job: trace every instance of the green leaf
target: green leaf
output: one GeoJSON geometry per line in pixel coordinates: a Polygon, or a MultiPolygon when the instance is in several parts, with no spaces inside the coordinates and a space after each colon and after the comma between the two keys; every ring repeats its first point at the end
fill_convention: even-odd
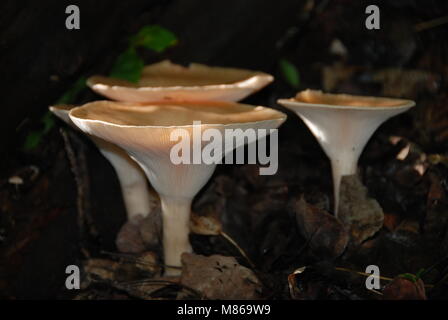
{"type": "Polygon", "coordinates": [[[30,151],[38,147],[41,142],[43,137],[54,127],[55,123],[54,117],[50,111],[47,111],[44,115],[39,121],[43,124],[43,128],[39,130],[36,130],[32,131],[26,136],[25,141],[23,145],[23,149],[26,151],[30,151]]]}
{"type": "Polygon", "coordinates": [[[298,88],[300,83],[300,78],[299,73],[297,69],[294,64],[285,59],[281,59],[279,62],[280,68],[283,75],[288,84],[294,88],[298,88]]]}
{"type": "Polygon", "coordinates": [[[118,57],[110,73],[110,76],[136,83],[140,78],[144,63],[143,59],[139,56],[136,50],[137,48],[142,47],[153,50],[159,53],[164,51],[167,48],[176,44],[177,40],[176,36],[168,30],[158,25],[149,25],[141,28],[139,32],[130,38],[129,48],[118,57]]]}
{"type": "Polygon", "coordinates": [[[426,273],[426,269],[422,268],[416,273],[416,278],[419,279],[426,273]]]}
{"type": "Polygon", "coordinates": [[[47,133],[54,127],[55,123],[54,117],[52,113],[49,111],[47,111],[45,115],[42,117],[41,122],[42,122],[44,126],[43,131],[44,134],[47,133]]]}
{"type": "Polygon", "coordinates": [[[41,141],[43,136],[43,132],[39,131],[31,131],[27,136],[24,143],[23,148],[25,151],[29,151],[34,149],[39,145],[41,141]]]}
{"type": "Polygon", "coordinates": [[[69,90],[68,90],[57,100],[55,104],[70,104],[74,102],[77,96],[82,90],[86,88],[86,78],[84,77],[80,77],[72,86],[69,90]]]}
{"type": "Polygon", "coordinates": [[[416,276],[416,275],[409,273],[403,273],[405,274],[400,274],[399,277],[404,278],[414,283],[416,283],[418,279],[416,276]]]}
{"type": "Polygon", "coordinates": [[[175,35],[170,31],[158,25],[149,25],[141,28],[139,32],[134,36],[130,38],[130,47],[144,47],[155,51],[159,53],[170,47],[175,45],[178,41],[175,35]]]}
{"type": "Polygon", "coordinates": [[[130,48],[122,53],[117,59],[110,73],[110,76],[113,77],[126,80],[132,82],[137,82],[140,78],[142,70],[144,66],[144,61],[139,56],[134,48],[130,48]]]}

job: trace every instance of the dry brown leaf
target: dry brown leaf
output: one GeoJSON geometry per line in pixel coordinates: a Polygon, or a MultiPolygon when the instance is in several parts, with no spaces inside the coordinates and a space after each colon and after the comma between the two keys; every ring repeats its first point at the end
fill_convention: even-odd
{"type": "Polygon", "coordinates": [[[231,300],[234,299],[260,299],[262,286],[260,282],[251,270],[243,266],[239,265],[234,257],[227,257],[219,255],[213,255],[209,257],[187,253],[182,254],[182,269],[181,284],[194,289],[201,293],[209,299],[231,300]]]}
{"type": "Polygon", "coordinates": [[[376,234],[383,226],[384,215],[382,209],[376,200],[368,197],[367,194],[367,189],[361,182],[357,175],[353,175],[349,176],[344,176],[341,181],[340,196],[340,201],[338,217],[349,230],[352,242],[355,244],[359,244],[376,234]]]}
{"type": "Polygon", "coordinates": [[[340,221],[332,215],[323,210],[308,204],[303,196],[294,204],[294,209],[296,216],[297,223],[302,234],[309,242],[309,244],[313,253],[321,258],[335,258],[341,255],[344,251],[347,245],[349,238],[346,229],[340,221]]]}
{"type": "Polygon", "coordinates": [[[398,276],[389,284],[384,288],[383,293],[383,300],[427,300],[424,283],[421,279],[417,279],[415,283],[408,279],[398,276]]]}

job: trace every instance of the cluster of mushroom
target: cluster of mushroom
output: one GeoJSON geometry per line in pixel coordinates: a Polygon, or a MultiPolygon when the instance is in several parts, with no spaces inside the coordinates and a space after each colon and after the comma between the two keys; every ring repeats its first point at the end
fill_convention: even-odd
{"type": "MultiPolygon", "coordinates": [[[[273,76],[264,73],[238,69],[211,67],[192,63],[188,68],[165,61],[144,68],[140,81],[136,84],[117,79],[95,76],[88,79],[88,84],[95,92],[117,101],[99,101],[88,103],[80,107],[66,106],[54,106],[49,109],[63,120],[89,135],[105,157],[109,160],[115,169],[119,178],[129,219],[139,215],[146,216],[151,213],[151,204],[153,200],[147,186],[146,177],[160,197],[162,211],[165,275],[178,275],[181,262],[181,254],[192,250],[189,241],[189,226],[191,203],[194,197],[210,178],[217,164],[173,164],[170,158],[170,151],[177,142],[170,139],[171,133],[175,130],[181,128],[186,132],[192,133],[194,121],[201,121],[200,130],[213,129],[222,132],[226,129],[273,129],[278,127],[286,120],[286,115],[270,108],[235,103],[273,81],[273,76]]],[[[235,149],[245,143],[243,139],[235,144],[235,149]]],[[[204,147],[208,142],[200,141],[204,147]]]]}
{"type": "MultiPolygon", "coordinates": [[[[165,275],[178,275],[181,262],[181,254],[192,250],[189,241],[189,227],[191,204],[194,197],[212,175],[216,164],[205,163],[175,164],[170,160],[170,151],[177,142],[170,139],[171,133],[180,128],[191,136],[195,121],[201,121],[200,130],[213,129],[222,132],[226,129],[270,129],[278,128],[286,119],[286,115],[274,109],[235,103],[272,82],[273,77],[265,73],[239,69],[211,67],[192,63],[188,68],[166,61],[144,67],[140,81],[136,84],[117,79],[95,76],[88,79],[88,85],[96,92],[115,101],[95,101],[79,107],[67,106],[54,106],[49,109],[66,122],[89,135],[101,152],[111,163],[119,178],[129,221],[139,215],[146,216],[150,214],[156,197],[148,190],[147,178],[159,195],[162,210],[165,275]]],[[[305,90],[290,99],[279,99],[279,103],[296,112],[313,133],[331,161],[333,174],[334,194],[334,211],[337,216],[339,201],[339,189],[342,176],[356,173],[358,159],[366,143],[377,128],[389,118],[405,111],[415,105],[414,101],[398,99],[355,96],[342,94],[325,94],[319,91],[305,90]]],[[[244,144],[244,139],[237,140],[235,149],[244,144]]],[[[209,142],[200,140],[203,148],[209,142]]]]}

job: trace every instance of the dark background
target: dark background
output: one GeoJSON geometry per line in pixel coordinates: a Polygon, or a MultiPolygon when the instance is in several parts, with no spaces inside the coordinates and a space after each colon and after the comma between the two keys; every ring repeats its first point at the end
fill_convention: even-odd
{"type": "MultiPolygon", "coordinates": [[[[323,68],[337,62],[357,68],[352,76],[337,82],[331,91],[383,95],[390,83],[371,80],[376,71],[391,68],[398,70],[419,70],[429,73],[421,79],[409,79],[403,97],[417,100],[418,105],[411,115],[401,115],[381,128],[383,133],[401,134],[417,143],[428,153],[446,153],[447,140],[446,125],[435,124],[436,120],[446,119],[448,56],[448,28],[446,24],[416,32],[416,24],[448,15],[448,2],[433,0],[424,1],[400,0],[395,1],[303,0],[232,0],[218,1],[196,0],[63,1],[59,0],[23,1],[2,0],[0,4],[0,148],[2,155],[0,166],[1,186],[0,296],[11,298],[66,298],[63,288],[64,267],[79,260],[79,242],[76,221],[76,190],[57,127],[49,133],[36,151],[24,152],[21,148],[28,133],[41,127],[40,118],[46,111],[79,77],[107,73],[118,55],[127,47],[127,39],[144,25],[157,24],[172,31],[180,42],[162,54],[147,51],[142,53],[147,64],[166,58],[179,63],[197,62],[212,65],[239,67],[264,71],[274,75],[277,81],[244,102],[283,109],[274,102],[279,98],[290,97],[299,89],[324,87],[323,68]],[[6,182],[10,176],[24,173],[29,165],[36,165],[40,170],[39,179],[17,191],[6,182]],[[287,59],[296,66],[300,74],[300,87],[290,87],[279,68],[279,59],[287,59]],[[366,18],[365,9],[368,4],[378,4],[381,11],[381,30],[366,30],[364,23],[366,18]],[[81,14],[81,30],[65,29],[65,7],[70,4],[78,4],[81,14]],[[346,46],[347,54],[342,57],[330,52],[329,48],[334,39],[338,39],[346,46]]],[[[110,166],[86,141],[89,151],[88,163],[91,174],[91,203],[100,235],[99,246],[114,251],[114,235],[124,221],[123,206],[120,201],[119,188],[110,166]]],[[[320,163],[309,176],[327,172],[316,181],[322,181],[323,191],[332,194],[328,162],[313,138],[295,115],[288,113],[289,119],[280,132],[281,152],[288,152],[289,156],[281,153],[280,160],[302,156],[310,162],[320,163]]],[[[75,102],[80,103],[99,98],[86,88],[75,102]]],[[[369,162],[366,155],[360,163],[369,162]]],[[[249,242],[241,236],[241,243],[249,242]]],[[[217,173],[227,172],[222,167],[217,173]]]]}

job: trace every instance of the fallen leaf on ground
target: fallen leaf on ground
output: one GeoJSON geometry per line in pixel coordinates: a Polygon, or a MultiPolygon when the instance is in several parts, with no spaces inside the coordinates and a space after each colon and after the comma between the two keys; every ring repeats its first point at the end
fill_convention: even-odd
{"type": "MultiPolygon", "coordinates": [[[[209,299],[231,300],[234,299],[260,299],[262,286],[260,282],[251,270],[243,266],[239,265],[234,257],[227,257],[219,255],[213,255],[208,257],[189,253],[182,254],[182,267],[181,284],[194,289],[201,293],[209,299]]],[[[182,299],[182,296],[177,297],[182,299]]]]}
{"type": "Polygon", "coordinates": [[[162,220],[160,207],[156,207],[146,218],[140,215],[133,217],[133,219],[128,221],[123,225],[118,234],[116,240],[116,245],[119,252],[126,253],[141,253],[149,249],[155,249],[159,247],[161,242],[162,226],[162,220]]]}
{"type": "Polygon", "coordinates": [[[345,227],[343,225],[337,218],[323,210],[309,204],[305,200],[303,196],[295,202],[294,209],[299,229],[304,237],[308,240],[312,251],[314,254],[321,258],[335,258],[341,255],[344,251],[348,243],[349,237],[345,227]]]}
{"type": "Polygon", "coordinates": [[[369,198],[367,194],[367,189],[361,182],[357,175],[342,176],[340,191],[340,202],[338,216],[339,219],[349,230],[352,242],[356,245],[373,236],[382,228],[384,217],[383,210],[375,199],[369,198]]]}
{"type": "Polygon", "coordinates": [[[162,234],[162,224],[163,226],[161,208],[162,207],[158,206],[152,210],[150,214],[143,219],[139,225],[139,232],[141,236],[142,240],[144,244],[147,249],[154,249],[160,247],[162,234]]]}
{"type": "Polygon", "coordinates": [[[141,254],[137,257],[137,260],[136,267],[142,271],[147,272],[152,274],[156,274],[160,273],[161,269],[157,254],[153,252],[149,251],[148,251],[141,254]]]}
{"type": "Polygon", "coordinates": [[[425,300],[427,299],[425,291],[424,282],[420,279],[416,279],[415,282],[400,276],[396,276],[393,281],[384,288],[383,293],[383,300],[425,300]]]}
{"type": "Polygon", "coordinates": [[[202,235],[220,235],[222,226],[220,222],[216,218],[212,216],[206,216],[198,215],[192,212],[190,220],[190,228],[191,232],[202,235]]]}
{"type": "Polygon", "coordinates": [[[140,253],[145,251],[145,245],[143,241],[142,237],[140,233],[140,225],[144,220],[143,216],[139,215],[132,220],[126,222],[121,228],[117,235],[116,241],[116,245],[119,252],[126,253],[140,253]]]}

